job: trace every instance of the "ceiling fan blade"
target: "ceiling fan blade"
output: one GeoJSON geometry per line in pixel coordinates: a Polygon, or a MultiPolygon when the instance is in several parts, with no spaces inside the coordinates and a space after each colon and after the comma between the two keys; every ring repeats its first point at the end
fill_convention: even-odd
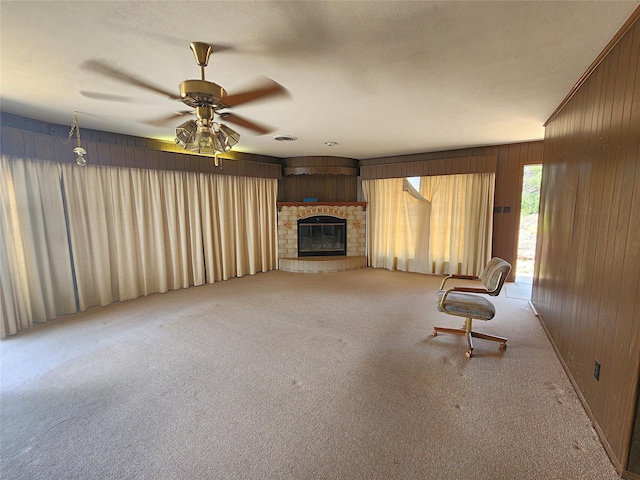
{"type": "MultiPolygon", "coordinates": [[[[146,29],[144,25],[138,25],[137,28],[130,31],[128,33],[139,37],[145,40],[153,39],[169,46],[182,48],[189,45],[192,40],[189,38],[176,36],[160,32],[150,31],[146,29]]],[[[239,51],[235,46],[224,44],[218,44],[210,42],[205,42],[212,46],[212,53],[218,53],[228,51],[239,51]]],[[[103,23],[113,26],[115,28],[119,28],[120,24],[116,22],[111,22],[105,19],[103,23]]]]}
{"type": "Polygon", "coordinates": [[[132,102],[132,98],[124,96],[109,94],[98,92],[85,91],[81,90],[80,92],[83,96],[94,99],[101,100],[111,101],[128,102],[132,102]]]}
{"type": "Polygon", "coordinates": [[[165,96],[171,99],[179,100],[180,96],[172,92],[154,85],[142,79],[113,67],[102,61],[96,60],[86,60],[81,66],[82,68],[111,78],[116,80],[150,90],[165,96]]]}
{"type": "MultiPolygon", "coordinates": [[[[203,42],[210,46],[212,49],[211,53],[213,54],[215,53],[219,53],[227,51],[234,51],[235,47],[228,45],[209,43],[211,42],[203,42]]],[[[181,44],[185,43],[189,43],[190,42],[185,42],[181,39],[181,44]]]]}
{"type": "Polygon", "coordinates": [[[153,126],[160,127],[165,126],[176,119],[182,116],[194,114],[194,112],[190,110],[188,111],[181,111],[173,112],[170,114],[154,119],[140,121],[142,123],[153,126]]]}
{"type": "Polygon", "coordinates": [[[225,112],[219,114],[221,118],[227,122],[235,124],[252,130],[260,134],[266,134],[275,131],[271,128],[257,123],[235,114],[225,112]]]}
{"type": "Polygon", "coordinates": [[[231,107],[272,96],[281,95],[288,95],[289,93],[287,89],[273,80],[265,79],[260,86],[240,93],[225,96],[221,101],[227,106],[231,107]]]}

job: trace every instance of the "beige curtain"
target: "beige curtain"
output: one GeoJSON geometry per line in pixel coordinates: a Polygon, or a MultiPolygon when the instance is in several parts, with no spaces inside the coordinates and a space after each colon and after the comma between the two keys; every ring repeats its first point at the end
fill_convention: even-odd
{"type": "Polygon", "coordinates": [[[61,188],[61,168],[55,163],[0,157],[0,256],[0,336],[3,337],[29,327],[35,322],[43,322],[62,314],[76,312],[76,303],[70,255],[69,239],[67,234],[63,196],[61,188]]]}
{"type": "Polygon", "coordinates": [[[91,305],[104,305],[113,301],[131,299],[143,295],[223,280],[276,268],[276,213],[277,180],[269,179],[106,167],[78,167],[70,165],[65,172],[74,188],[69,188],[69,213],[74,257],[83,259],[83,264],[76,267],[81,310],[91,305]]]}
{"type": "Polygon", "coordinates": [[[210,283],[230,278],[267,271],[277,267],[277,221],[276,217],[277,181],[272,179],[245,177],[201,175],[199,181],[202,203],[202,226],[204,241],[204,251],[206,270],[206,281],[210,283]]]}
{"type": "Polygon", "coordinates": [[[430,202],[421,197],[406,179],[394,178],[393,179],[363,180],[363,190],[368,203],[367,214],[367,251],[370,265],[374,267],[424,273],[428,273],[430,202]]]}
{"type": "Polygon", "coordinates": [[[105,305],[117,300],[128,300],[143,295],[204,284],[203,248],[200,221],[197,174],[94,166],[80,167],[66,164],[62,166],[68,206],[69,221],[81,311],[93,305],[105,305]]]}
{"type": "Polygon", "coordinates": [[[495,173],[475,174],[420,177],[420,194],[431,203],[430,256],[429,263],[431,272],[437,274],[454,274],[477,275],[490,260],[492,239],[495,173]]]}
{"type": "Polygon", "coordinates": [[[79,167],[75,165],[1,158],[0,288],[2,336],[27,328],[35,321],[45,321],[58,315],[149,294],[271,270],[277,267],[276,205],[277,179],[269,179],[94,166],[79,167]]]}
{"type": "Polygon", "coordinates": [[[363,191],[368,202],[367,213],[367,249],[370,265],[376,267],[423,273],[445,274],[454,273],[472,275],[479,274],[490,259],[491,253],[495,173],[421,177],[419,193],[404,179],[363,180],[363,191]]]}

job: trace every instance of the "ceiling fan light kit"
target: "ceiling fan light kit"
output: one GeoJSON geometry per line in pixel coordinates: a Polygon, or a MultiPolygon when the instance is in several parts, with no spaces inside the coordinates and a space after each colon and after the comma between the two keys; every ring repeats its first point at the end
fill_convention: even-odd
{"type": "Polygon", "coordinates": [[[239,134],[225,124],[219,124],[219,133],[223,138],[225,143],[229,145],[229,149],[230,149],[237,144],[240,138],[239,134]]]}
{"type": "Polygon", "coordinates": [[[204,121],[200,120],[190,120],[182,124],[176,128],[176,135],[175,142],[184,149],[195,153],[215,156],[215,165],[218,166],[218,161],[217,154],[228,152],[231,148],[239,142],[240,135],[229,127],[227,125],[204,121]]]}
{"type": "Polygon", "coordinates": [[[190,120],[185,122],[176,128],[176,134],[175,143],[181,146],[182,148],[187,149],[187,145],[193,144],[197,130],[197,125],[194,120],[190,120]]]}
{"type": "Polygon", "coordinates": [[[231,148],[239,142],[240,135],[229,127],[223,124],[219,124],[213,121],[214,109],[209,106],[196,106],[196,114],[197,120],[190,120],[180,125],[176,128],[176,132],[175,143],[185,149],[199,154],[210,155],[214,155],[216,159],[216,166],[218,166],[217,154],[228,152],[231,148]]]}

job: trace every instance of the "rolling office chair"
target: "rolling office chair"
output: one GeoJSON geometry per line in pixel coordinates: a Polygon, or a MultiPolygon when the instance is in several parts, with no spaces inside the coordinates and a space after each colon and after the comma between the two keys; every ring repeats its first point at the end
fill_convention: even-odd
{"type": "Polygon", "coordinates": [[[436,306],[439,311],[447,314],[466,318],[465,324],[462,329],[456,329],[441,327],[434,327],[433,334],[434,338],[439,333],[446,333],[465,336],[467,340],[468,348],[466,355],[470,359],[473,355],[473,343],[472,338],[478,338],[495,342],[499,342],[501,351],[506,349],[506,338],[475,332],[471,329],[473,319],[489,321],[495,316],[495,306],[482,295],[498,296],[505,281],[511,270],[511,265],[501,258],[493,257],[478,277],[452,274],[446,277],[441,283],[440,290],[437,294],[437,302],[436,306]],[[480,280],[484,287],[453,287],[445,290],[445,283],[451,279],[480,280]]]}

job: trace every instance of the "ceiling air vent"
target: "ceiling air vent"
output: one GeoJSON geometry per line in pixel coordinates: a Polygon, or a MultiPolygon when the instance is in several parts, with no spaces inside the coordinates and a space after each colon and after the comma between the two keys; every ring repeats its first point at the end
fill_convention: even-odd
{"type": "Polygon", "coordinates": [[[272,137],[275,140],[281,142],[291,142],[297,140],[297,137],[290,135],[276,135],[272,137]]]}

